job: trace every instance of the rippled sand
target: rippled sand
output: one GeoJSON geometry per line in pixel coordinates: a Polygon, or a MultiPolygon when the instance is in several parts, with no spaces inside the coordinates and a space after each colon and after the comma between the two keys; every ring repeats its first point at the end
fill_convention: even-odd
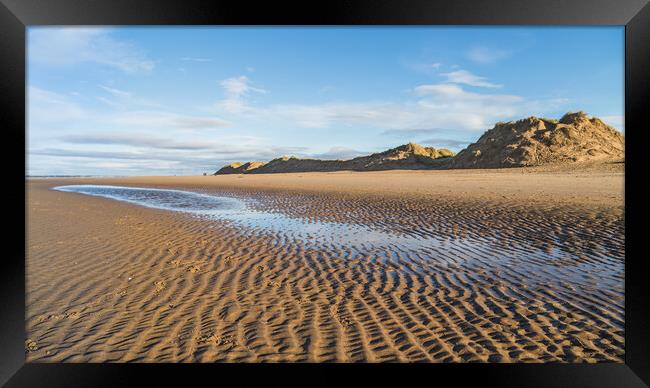
{"type": "Polygon", "coordinates": [[[531,173],[505,172],[460,174],[384,173],[362,176],[353,173],[228,177],[32,180],[27,184],[28,202],[26,354],[30,362],[129,362],[293,361],[556,362],[622,362],[624,353],[624,222],[621,172],[556,173],[531,173]],[[339,244],[310,241],[260,229],[244,231],[241,226],[99,198],[50,190],[54,185],[75,183],[114,184],[179,188],[247,199],[256,209],[314,222],[339,222],[433,243],[420,247],[388,246],[372,242],[339,244]],[[447,194],[453,180],[463,181],[464,194],[447,194]],[[427,191],[414,188],[433,176],[439,184],[427,191]],[[501,189],[520,181],[520,192],[501,189]],[[561,181],[574,187],[565,191],[561,181]]]}

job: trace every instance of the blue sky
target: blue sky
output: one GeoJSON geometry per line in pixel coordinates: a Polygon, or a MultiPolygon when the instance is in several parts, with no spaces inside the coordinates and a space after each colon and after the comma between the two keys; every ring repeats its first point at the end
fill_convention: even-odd
{"type": "Polygon", "coordinates": [[[557,118],[568,111],[582,110],[623,131],[624,93],[624,27],[272,27],[180,27],[82,28],[36,27],[28,30],[28,162],[28,175],[177,175],[209,173],[232,161],[267,160],[284,155],[326,158],[347,158],[387,149],[411,141],[430,146],[460,150],[498,122],[533,116],[557,118]]]}

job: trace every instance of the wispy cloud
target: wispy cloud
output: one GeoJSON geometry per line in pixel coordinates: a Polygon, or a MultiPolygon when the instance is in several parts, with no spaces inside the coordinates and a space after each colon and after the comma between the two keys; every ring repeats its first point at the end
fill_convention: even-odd
{"type": "Polygon", "coordinates": [[[499,88],[503,85],[487,82],[485,77],[478,76],[468,71],[464,70],[456,70],[456,71],[445,73],[441,73],[440,75],[446,78],[447,82],[470,85],[471,86],[491,88],[499,88]]]}
{"type": "MultiPolygon", "coordinates": [[[[257,144],[251,144],[232,147],[226,147],[207,141],[205,146],[197,145],[197,149],[192,148],[191,144],[185,145],[179,144],[171,139],[157,138],[153,141],[145,139],[138,135],[131,137],[125,136],[113,138],[108,137],[104,139],[96,138],[70,137],[62,140],[71,146],[57,147],[43,147],[30,150],[30,160],[47,158],[49,168],[53,163],[58,165],[56,170],[63,174],[67,170],[78,171],[82,170],[91,171],[102,171],[100,167],[109,162],[131,167],[127,169],[118,169],[128,173],[142,173],[142,171],[161,171],[167,175],[172,168],[177,171],[197,172],[202,170],[215,171],[221,166],[237,161],[267,161],[282,155],[291,155],[306,156],[307,147],[272,147],[264,148],[257,144]],[[99,147],[113,146],[117,144],[135,146],[131,148],[108,149],[99,147]],[[73,148],[75,144],[83,145],[83,148],[73,148]],[[188,147],[193,151],[188,153],[188,147]]],[[[31,169],[29,174],[39,174],[39,169],[31,169]]]]}
{"type": "Polygon", "coordinates": [[[506,50],[494,48],[483,46],[474,46],[466,52],[465,57],[475,62],[483,64],[491,64],[508,57],[511,55],[511,52],[506,50]]]}
{"type": "Polygon", "coordinates": [[[115,108],[124,110],[127,109],[133,109],[138,107],[157,108],[162,108],[162,105],[150,99],[142,98],[135,95],[131,92],[126,91],[100,84],[98,87],[108,94],[109,98],[102,96],[97,97],[99,100],[115,108]]]}
{"type": "Polygon", "coordinates": [[[446,147],[454,149],[458,149],[463,148],[469,144],[470,142],[462,140],[453,139],[447,138],[429,138],[431,139],[420,140],[419,143],[423,145],[435,147],[435,148],[442,147],[446,147]]]}
{"type": "Polygon", "coordinates": [[[50,153],[46,152],[30,155],[30,159],[33,163],[28,164],[28,175],[46,175],[54,173],[64,175],[106,175],[109,170],[110,174],[129,175],[168,175],[172,170],[176,173],[197,173],[197,171],[214,171],[207,161],[182,162],[170,160],[156,160],[146,159],[146,155],[125,159],[119,159],[69,155],[67,150],[60,150],[62,154],[58,155],[55,149],[50,153]]]}
{"type": "Polygon", "coordinates": [[[28,104],[27,108],[28,112],[28,123],[31,125],[48,124],[47,125],[74,120],[82,119],[86,116],[85,112],[80,106],[65,95],[32,86],[28,88],[28,104]]]}
{"type": "Polygon", "coordinates": [[[246,76],[241,76],[228,78],[220,82],[225,94],[225,98],[217,103],[217,106],[227,112],[234,113],[240,113],[246,111],[248,107],[248,103],[247,98],[251,92],[264,94],[268,92],[263,89],[252,86],[250,79],[246,76]]]}
{"type": "Polygon", "coordinates": [[[339,147],[331,147],[328,151],[323,153],[311,154],[310,157],[318,159],[331,160],[347,160],[352,159],[359,156],[367,155],[369,153],[360,151],[347,147],[337,146],[339,147]]]}
{"type": "Polygon", "coordinates": [[[242,150],[235,148],[228,144],[202,139],[197,139],[186,141],[179,141],[171,138],[159,137],[144,133],[138,134],[129,133],[127,134],[110,134],[101,133],[97,134],[69,135],[57,138],[66,143],[76,144],[109,145],[120,145],[171,150],[219,150],[219,152],[224,154],[241,152],[242,150]]]}
{"type": "Polygon", "coordinates": [[[102,85],[98,85],[100,88],[108,92],[112,95],[119,98],[130,98],[132,97],[132,93],[102,85]]]}
{"type": "Polygon", "coordinates": [[[126,73],[150,72],[155,66],[155,62],[147,57],[146,53],[131,43],[119,40],[113,37],[110,29],[95,27],[68,27],[60,28],[38,27],[29,30],[28,45],[28,51],[29,61],[35,63],[42,63],[55,66],[63,66],[84,63],[94,63],[114,68],[126,73]]]}
{"type": "Polygon", "coordinates": [[[451,100],[460,100],[464,101],[473,100],[478,101],[507,102],[509,103],[518,102],[524,99],[522,97],[513,95],[480,93],[470,92],[463,89],[460,85],[450,84],[426,84],[417,86],[414,90],[416,94],[425,96],[429,95],[438,98],[447,98],[451,100]]]}
{"type": "Polygon", "coordinates": [[[195,130],[206,129],[211,129],[228,126],[229,122],[219,118],[200,116],[192,116],[163,111],[130,111],[117,114],[112,117],[115,124],[127,127],[160,128],[189,129],[195,130]]]}
{"type": "Polygon", "coordinates": [[[111,151],[89,150],[64,149],[58,148],[44,148],[32,150],[30,153],[34,155],[42,155],[66,157],[101,159],[135,160],[170,160],[168,155],[162,156],[151,156],[145,152],[137,151],[111,151]]]}
{"type": "Polygon", "coordinates": [[[397,136],[402,136],[407,135],[412,136],[427,135],[431,135],[431,134],[444,132],[449,130],[438,128],[413,128],[411,129],[394,129],[388,130],[381,132],[382,135],[397,136]]]}
{"type": "Polygon", "coordinates": [[[73,123],[82,124],[86,127],[94,125],[108,126],[116,130],[139,129],[146,129],[157,130],[165,128],[187,130],[195,130],[214,129],[229,126],[229,122],[220,118],[212,116],[200,116],[181,114],[162,109],[150,110],[133,110],[141,106],[154,107],[161,107],[156,102],[136,97],[132,93],[103,85],[98,86],[110,95],[112,99],[104,98],[102,100],[116,109],[112,111],[96,111],[84,108],[65,95],[35,87],[28,87],[28,124],[30,130],[43,130],[52,126],[73,123]]]}
{"type": "Polygon", "coordinates": [[[33,167],[29,167],[29,173],[35,175],[41,173],[38,166],[47,165],[47,171],[55,171],[62,174],[70,173],[79,174],[104,174],[110,165],[112,170],[126,175],[159,174],[167,175],[172,171],[179,173],[196,173],[200,171],[209,172],[215,171],[216,167],[228,160],[232,155],[221,157],[205,152],[196,152],[161,150],[155,153],[145,149],[108,151],[88,148],[81,149],[48,147],[30,150],[30,160],[39,162],[33,167]]]}
{"type": "MultiPolygon", "coordinates": [[[[285,126],[305,128],[330,128],[334,125],[369,127],[384,130],[393,130],[427,128],[448,128],[456,130],[484,130],[498,121],[521,115],[529,115],[531,109],[535,112],[556,101],[538,100],[527,100],[520,96],[487,92],[481,93],[466,91],[460,83],[427,84],[416,86],[412,91],[413,99],[399,102],[381,101],[355,102],[329,102],[314,104],[275,104],[264,106],[249,103],[244,97],[251,91],[250,80],[244,76],[225,80],[222,84],[227,93],[228,98],[217,103],[217,107],[232,114],[244,114],[246,118],[266,122],[270,120],[285,126]]],[[[459,82],[463,81],[486,86],[486,80],[470,73],[462,73],[449,76],[459,82]]]]}
{"type": "Polygon", "coordinates": [[[292,125],[305,128],[329,128],[335,123],[349,126],[381,123],[388,125],[393,122],[403,119],[411,113],[404,109],[399,104],[378,102],[368,102],[366,103],[338,103],[306,104],[280,104],[267,107],[249,109],[249,116],[270,117],[290,122],[292,125]]]}
{"type": "Polygon", "coordinates": [[[182,56],[181,61],[200,62],[212,62],[212,59],[208,58],[196,57],[183,57],[182,56]]]}
{"type": "MultiPolygon", "coordinates": [[[[278,147],[269,139],[236,137],[211,131],[196,131],[191,139],[178,138],[174,130],[195,130],[224,128],[241,115],[252,123],[293,128],[326,128],[349,127],[381,130],[383,134],[410,141],[425,138],[424,143],[437,147],[459,148],[465,143],[458,131],[485,131],[497,121],[522,116],[561,102],[542,100],[527,100],[520,96],[496,93],[488,88],[479,93],[466,90],[461,83],[424,84],[413,87],[405,101],[330,102],[311,104],[304,103],[260,105],[250,98],[252,93],[268,93],[245,76],[226,79],[221,84],[228,101],[239,101],[244,109],[227,111],[233,116],[227,121],[213,115],[194,116],[161,109],[133,109],[137,104],[126,104],[130,109],[97,112],[80,107],[72,97],[33,87],[29,88],[30,161],[41,160],[41,165],[52,163],[53,157],[70,161],[61,163],[61,171],[73,168],[74,160],[84,158],[84,164],[89,166],[104,162],[121,164],[125,160],[135,160],[142,166],[157,161],[175,163],[175,171],[186,169],[193,171],[210,165],[214,168],[233,161],[268,160],[284,154],[325,159],[348,159],[368,153],[345,147],[334,147],[325,152],[315,153],[307,147],[278,147]],[[60,128],[65,130],[53,132],[47,128],[60,128]]],[[[102,84],[98,86],[110,101],[119,102],[135,101],[138,97],[118,86],[102,84]]],[[[216,104],[222,111],[224,100],[216,104]]]]}
{"type": "Polygon", "coordinates": [[[431,115],[435,127],[476,130],[484,130],[495,122],[507,117],[515,117],[529,111],[529,102],[520,96],[504,94],[470,92],[455,84],[430,84],[417,86],[414,90],[416,94],[422,96],[418,103],[422,110],[431,115]]]}

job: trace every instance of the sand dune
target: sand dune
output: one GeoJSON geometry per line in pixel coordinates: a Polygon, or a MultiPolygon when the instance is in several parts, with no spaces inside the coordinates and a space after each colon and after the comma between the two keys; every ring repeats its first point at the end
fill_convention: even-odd
{"type": "Polygon", "coordinates": [[[455,168],[494,168],[532,166],[554,164],[569,164],[588,161],[624,161],[624,134],[595,117],[590,117],[584,112],[569,112],[558,120],[532,117],[512,122],[498,123],[491,129],[485,132],[478,140],[457,154],[448,167],[455,168]]]}
{"type": "Polygon", "coordinates": [[[476,181],[471,174],[434,175],[440,184],[425,191],[411,190],[437,172],[388,173],[396,180],[358,179],[353,173],[253,176],[33,180],[28,182],[27,301],[27,361],[100,362],[328,361],[519,362],[622,362],[624,351],[624,226],[621,172],[600,171],[549,175],[514,172],[490,175],[521,183],[518,191],[503,189],[498,179],[476,181]],[[371,243],[342,245],[311,242],[261,230],[245,233],[236,225],[79,194],[49,190],[57,184],[97,183],[180,188],[248,199],[257,209],[315,222],[336,222],[361,225],[388,233],[437,242],[421,249],[398,246],[378,248],[371,243]],[[573,182],[572,192],[562,191],[560,178],[573,182]],[[457,179],[464,195],[447,193],[457,179]]]}
{"type": "Polygon", "coordinates": [[[358,157],[348,160],[327,160],[291,157],[287,156],[280,157],[267,162],[250,162],[244,163],[236,162],[221,168],[213,175],[234,174],[250,174],[306,172],[359,171],[371,171],[401,169],[429,169],[443,166],[451,161],[451,157],[455,155],[452,151],[442,148],[424,147],[414,143],[409,143],[378,153],[358,157]]]}
{"type": "Polygon", "coordinates": [[[624,161],[624,135],[598,118],[588,116],[585,112],[567,112],[558,120],[531,116],[517,121],[499,122],[493,128],[486,131],[478,140],[456,154],[448,149],[428,147],[410,143],[375,154],[357,157],[349,160],[324,160],[284,156],[267,162],[232,163],[219,169],[214,175],[313,172],[403,170],[460,169],[475,168],[484,169],[560,165],[573,165],[583,163],[608,163],[624,161]]]}

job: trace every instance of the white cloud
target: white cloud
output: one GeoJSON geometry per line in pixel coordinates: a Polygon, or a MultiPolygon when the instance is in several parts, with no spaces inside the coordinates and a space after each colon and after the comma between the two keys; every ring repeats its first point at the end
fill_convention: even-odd
{"type": "MultiPolygon", "coordinates": [[[[54,158],[69,160],[60,166],[63,172],[81,157],[90,164],[108,160],[121,163],[125,160],[137,160],[143,164],[162,160],[176,163],[175,171],[186,169],[197,171],[211,165],[215,168],[230,161],[269,160],[283,153],[332,159],[347,159],[362,154],[357,150],[341,147],[336,147],[317,155],[303,147],[273,147],[273,139],[245,138],[209,131],[194,132],[191,139],[178,137],[177,130],[219,129],[230,123],[211,114],[198,115],[181,114],[165,109],[138,109],[139,96],[112,84],[98,86],[105,94],[106,101],[117,105],[120,109],[101,110],[82,109],[72,97],[33,87],[29,88],[29,162],[49,163],[54,158]]],[[[458,131],[483,131],[491,127],[495,122],[547,112],[550,106],[555,110],[567,102],[556,100],[527,100],[519,96],[499,93],[486,87],[480,93],[465,90],[462,83],[444,83],[419,85],[411,89],[406,101],[373,101],[278,104],[261,106],[252,99],[252,95],[268,92],[256,86],[248,77],[240,76],[223,80],[221,84],[226,98],[216,103],[219,108],[246,120],[252,125],[286,128],[339,128],[344,127],[388,131],[395,136],[411,139],[415,135],[433,134],[440,135],[434,141],[451,145],[458,131]],[[440,129],[453,134],[449,138],[440,129]]]]}
{"type": "Polygon", "coordinates": [[[246,136],[224,136],[218,141],[205,137],[188,140],[180,140],[174,137],[157,136],[146,133],[105,133],[67,135],[58,137],[59,144],[53,143],[40,147],[29,147],[29,175],[50,174],[54,171],[58,174],[75,173],[104,174],[110,164],[114,165],[114,171],[127,174],[148,174],[159,172],[166,175],[173,171],[177,173],[215,172],[221,166],[237,161],[246,161],[253,160],[266,161],[284,154],[305,155],[306,147],[281,147],[269,146],[263,139],[246,136]]]}
{"type": "MultiPolygon", "coordinates": [[[[429,128],[447,128],[455,130],[485,130],[497,121],[520,115],[529,115],[528,111],[533,104],[519,96],[504,94],[470,92],[455,84],[418,85],[414,90],[417,100],[404,102],[327,103],[307,105],[303,104],[281,105],[274,105],[264,108],[250,108],[247,115],[262,118],[276,118],[304,128],[329,128],[336,124],[350,126],[365,126],[383,130],[429,128]]],[[[549,102],[542,101],[533,103],[543,106],[549,102]]]]}
{"type": "MultiPolygon", "coordinates": [[[[248,103],[244,97],[252,90],[250,79],[243,76],[222,81],[222,85],[229,97],[217,103],[218,107],[233,114],[242,114],[248,119],[264,122],[274,121],[274,125],[292,128],[330,128],[334,126],[363,127],[384,130],[393,130],[427,128],[444,128],[452,130],[485,130],[498,121],[529,115],[533,112],[544,112],[547,107],[561,106],[564,102],[552,100],[527,100],[519,96],[496,93],[478,93],[465,90],[460,83],[451,83],[419,85],[412,90],[415,99],[399,102],[374,101],[362,102],[329,102],[317,104],[279,104],[263,106],[248,103]]],[[[448,78],[486,86],[486,81],[468,72],[452,72],[448,78]]]]}
{"type": "Polygon", "coordinates": [[[447,97],[455,97],[462,96],[468,94],[460,86],[451,84],[434,84],[430,85],[421,85],[414,88],[415,93],[419,95],[434,94],[439,95],[443,95],[447,97]]]}
{"type": "Polygon", "coordinates": [[[211,117],[182,115],[170,112],[160,111],[130,111],[113,115],[113,122],[117,125],[125,127],[137,127],[157,129],[162,128],[187,129],[207,129],[228,126],[228,122],[219,118],[211,117]]]}
{"type": "Polygon", "coordinates": [[[98,87],[106,92],[110,95],[110,99],[103,96],[96,97],[101,101],[117,109],[126,110],[133,109],[138,107],[157,108],[163,108],[160,104],[152,100],[140,97],[135,95],[131,92],[126,91],[104,85],[98,85],[98,87]]]}
{"type": "Polygon", "coordinates": [[[224,80],[220,83],[227,93],[238,96],[242,96],[247,94],[251,91],[262,93],[266,93],[266,91],[262,89],[253,87],[251,85],[250,79],[245,76],[241,76],[229,78],[224,80]]]}
{"type": "MultiPolygon", "coordinates": [[[[115,129],[143,128],[156,130],[162,128],[196,130],[213,129],[227,126],[231,124],[223,119],[211,116],[199,116],[187,115],[161,110],[118,110],[110,112],[98,112],[86,109],[74,102],[67,96],[35,87],[28,87],[28,125],[31,133],[43,131],[54,126],[59,127],[63,126],[71,128],[76,124],[82,124],[89,130],[88,126],[108,126],[115,129]]],[[[155,103],[144,100],[140,101],[130,93],[122,90],[100,86],[110,94],[118,97],[117,101],[104,98],[104,102],[121,109],[120,101],[125,99],[134,103],[138,102],[143,105],[155,105],[155,103]]]]}
{"type": "Polygon", "coordinates": [[[52,174],[63,175],[105,175],[109,174],[130,175],[169,175],[171,170],[175,173],[182,173],[195,174],[199,171],[211,171],[211,168],[197,163],[196,168],[193,164],[190,168],[178,161],[136,159],[122,160],[114,160],[103,158],[94,158],[86,156],[81,157],[38,154],[30,154],[27,174],[32,176],[39,175],[48,175],[52,174]]]}
{"type": "Polygon", "coordinates": [[[623,132],[625,131],[624,116],[620,115],[606,115],[604,116],[599,116],[600,119],[608,125],[609,125],[623,132]]]}
{"type": "MultiPolygon", "coordinates": [[[[195,138],[188,140],[179,140],[169,137],[156,136],[149,133],[99,133],[68,135],[59,137],[58,140],[71,144],[104,145],[119,145],[140,148],[150,148],[166,150],[209,150],[223,154],[228,154],[251,151],[249,139],[239,142],[244,145],[236,148],[225,142],[202,138],[203,139],[195,138]]],[[[231,142],[238,139],[229,139],[231,142]]]]}
{"type": "Polygon", "coordinates": [[[468,85],[473,86],[491,88],[498,88],[503,86],[501,85],[487,82],[485,77],[475,75],[468,71],[464,70],[458,70],[451,72],[445,73],[441,73],[441,76],[446,77],[448,82],[468,85]]]}
{"type": "Polygon", "coordinates": [[[268,92],[260,88],[253,87],[249,78],[242,75],[243,76],[229,78],[220,82],[220,84],[224,90],[225,98],[217,103],[217,106],[226,111],[232,113],[240,113],[246,111],[248,108],[247,98],[251,92],[264,94],[268,92]]]}
{"type": "Polygon", "coordinates": [[[362,103],[342,103],[304,104],[281,104],[258,108],[249,108],[248,117],[253,117],[282,120],[289,123],[285,125],[307,128],[329,128],[335,125],[342,125],[351,127],[358,126],[372,126],[378,128],[393,128],[415,119],[413,108],[417,108],[413,104],[403,103],[405,104],[386,102],[364,102],[362,103]]]}
{"type": "MultiPolygon", "coordinates": [[[[164,160],[178,173],[190,173],[213,169],[233,161],[268,160],[284,154],[334,159],[347,159],[362,154],[354,149],[335,147],[324,153],[315,154],[305,147],[273,147],[274,139],[247,138],[210,131],[192,132],[192,138],[178,138],[178,129],[215,129],[230,125],[227,121],[210,114],[199,115],[181,114],[165,109],[141,109],[136,103],[140,98],[120,86],[98,85],[105,95],[100,97],[121,108],[98,111],[81,108],[72,97],[33,87],[29,88],[29,163],[39,169],[51,163],[50,171],[74,171],[74,164],[83,164],[90,171],[102,171],[102,166],[115,162],[115,170],[137,173],[158,171],[164,160]],[[118,168],[126,160],[138,161],[134,169],[118,168]]],[[[220,83],[226,98],[216,103],[218,108],[233,115],[233,120],[243,118],[253,126],[260,125],[271,128],[345,128],[383,131],[399,138],[429,138],[428,142],[435,146],[460,146],[459,131],[485,131],[498,121],[543,114],[551,109],[555,111],[566,104],[567,100],[528,100],[519,96],[499,93],[489,88],[476,92],[466,90],[461,82],[418,85],[410,90],[406,101],[363,101],[258,105],[252,98],[253,94],[267,93],[244,75],[224,80],[220,83]]],[[[447,78],[460,81],[459,74],[447,78]]],[[[486,82],[475,76],[471,81],[486,82]]],[[[30,167],[31,174],[41,171],[30,167]]]]}
{"type": "Polygon", "coordinates": [[[30,62],[58,66],[72,65],[87,62],[95,63],[114,68],[127,73],[150,72],[156,64],[141,50],[130,43],[118,40],[112,37],[110,29],[95,27],[58,27],[54,28],[42,27],[38,27],[29,29],[28,42],[28,53],[30,62]]]}
{"type": "Polygon", "coordinates": [[[511,54],[509,51],[493,48],[482,46],[475,46],[466,52],[466,57],[471,60],[478,63],[485,64],[490,64],[506,58],[511,54]]]}
{"type": "Polygon", "coordinates": [[[435,127],[444,128],[478,130],[484,130],[491,126],[497,121],[520,115],[529,115],[529,102],[520,96],[503,94],[475,93],[464,90],[461,86],[453,84],[435,84],[431,85],[421,85],[415,88],[415,93],[423,97],[418,103],[431,117],[435,127]]]}
{"type": "Polygon", "coordinates": [[[85,112],[80,106],[72,101],[65,95],[45,90],[35,87],[29,87],[27,96],[28,100],[28,119],[30,125],[58,123],[81,119],[85,117],[85,112]]]}
{"type": "Polygon", "coordinates": [[[130,98],[132,97],[132,93],[102,85],[98,85],[100,88],[108,92],[112,95],[119,98],[130,98]]]}

